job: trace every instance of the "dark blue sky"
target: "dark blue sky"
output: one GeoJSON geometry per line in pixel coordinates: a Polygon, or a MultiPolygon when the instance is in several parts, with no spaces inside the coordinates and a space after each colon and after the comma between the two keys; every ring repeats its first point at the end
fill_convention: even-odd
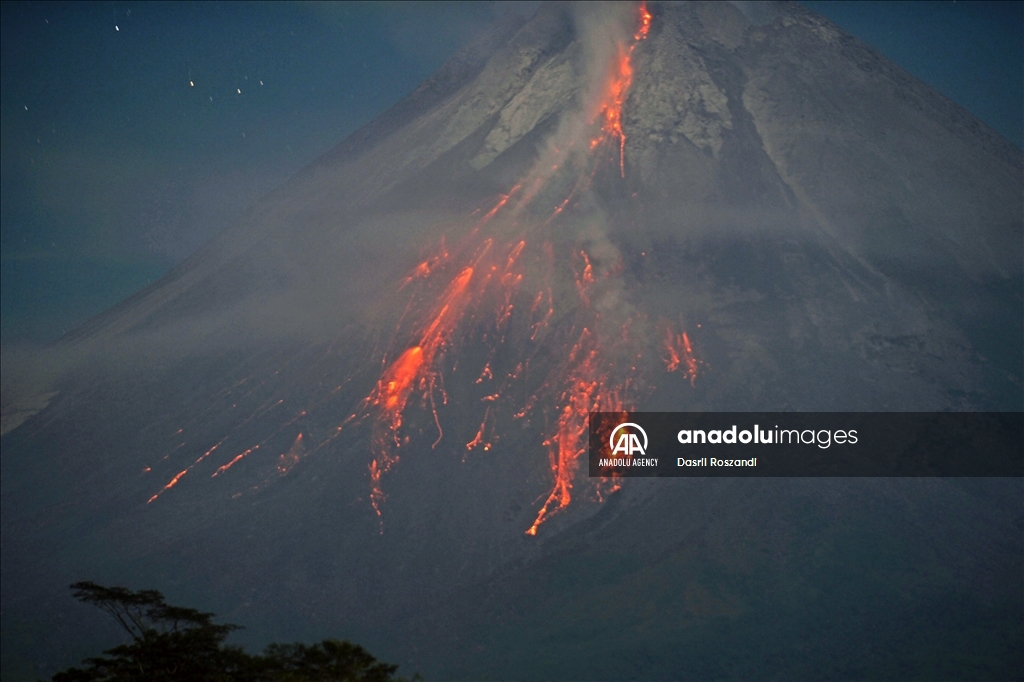
{"type": "MultiPolygon", "coordinates": [[[[4,3],[0,20],[0,130],[3,134],[0,170],[0,342],[48,342],[159,277],[222,228],[244,208],[405,95],[499,13],[524,10],[513,3],[384,4],[110,3],[4,3]]],[[[1024,135],[1024,8],[1021,3],[947,2],[808,2],[811,6],[980,117],[1020,147],[1024,135]]]]}

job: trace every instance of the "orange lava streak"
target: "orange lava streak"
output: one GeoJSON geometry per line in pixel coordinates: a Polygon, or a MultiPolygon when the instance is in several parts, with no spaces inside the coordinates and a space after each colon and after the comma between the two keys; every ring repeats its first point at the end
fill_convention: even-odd
{"type": "Polygon", "coordinates": [[[374,457],[369,466],[371,485],[371,503],[378,516],[382,513],[380,507],[385,497],[380,486],[380,479],[399,459],[391,454],[391,440],[397,444],[398,432],[402,424],[402,416],[411,392],[417,385],[424,362],[423,348],[417,345],[406,350],[387,370],[368,399],[369,406],[378,408],[379,412],[372,439],[372,445],[374,457]]]}
{"type": "Polygon", "coordinates": [[[409,394],[414,387],[423,363],[423,349],[419,346],[414,346],[406,350],[389,368],[380,382],[379,400],[373,401],[386,413],[392,416],[391,423],[396,430],[401,424],[401,413],[407,402],[409,394]]]}
{"type": "Polygon", "coordinates": [[[511,251],[508,257],[505,270],[506,274],[510,274],[514,271],[512,269],[518,259],[522,253],[526,245],[525,240],[521,240],[511,251]]]}
{"type": "MultiPolygon", "coordinates": [[[[419,343],[405,350],[387,369],[361,407],[362,412],[370,410],[377,412],[372,439],[373,459],[369,466],[371,485],[371,503],[379,517],[385,496],[380,485],[381,478],[397,463],[398,457],[393,454],[393,448],[400,445],[399,436],[404,413],[412,393],[418,391],[432,400],[437,373],[434,362],[443,351],[469,303],[468,288],[475,272],[474,267],[470,266],[463,269],[447,287],[430,322],[419,335],[419,343]]],[[[481,253],[481,257],[490,247],[489,241],[481,253]]]]}
{"type": "Polygon", "coordinates": [[[591,285],[595,282],[592,265],[588,256],[584,251],[579,251],[584,263],[584,268],[582,273],[575,281],[578,294],[584,303],[589,305],[589,298],[587,291],[591,285]]]}
{"type": "Polygon", "coordinates": [[[625,169],[624,165],[626,136],[622,121],[622,109],[632,84],[633,72],[631,57],[636,44],[647,37],[650,27],[652,17],[644,2],[639,5],[639,16],[640,24],[633,38],[633,43],[627,48],[620,43],[617,47],[617,53],[615,65],[605,86],[596,117],[601,119],[601,129],[603,136],[591,140],[591,149],[595,148],[605,139],[613,138],[619,141],[620,176],[625,178],[625,169]]]}
{"type": "Polygon", "coordinates": [[[548,449],[549,463],[554,479],[552,489],[526,534],[536,535],[538,528],[552,514],[567,507],[571,503],[573,483],[580,458],[587,449],[588,416],[591,411],[622,411],[621,390],[608,388],[608,377],[600,365],[599,350],[590,332],[585,328],[579,340],[570,353],[570,363],[573,367],[570,373],[568,388],[563,392],[560,402],[564,403],[561,409],[555,434],[544,443],[548,449]]]}
{"type": "Polygon", "coordinates": [[[605,103],[602,111],[603,117],[602,131],[607,135],[617,138],[619,142],[620,160],[620,175],[625,178],[624,161],[624,153],[626,137],[622,124],[622,107],[632,82],[631,50],[626,52],[620,44],[618,51],[618,69],[609,82],[605,103]]]}
{"type": "Polygon", "coordinates": [[[490,366],[490,362],[485,364],[485,365],[480,375],[475,383],[480,384],[484,382],[485,380],[489,380],[493,378],[493,373],[490,366]]]}
{"type": "Polygon", "coordinates": [[[486,420],[483,420],[473,440],[466,444],[466,450],[471,450],[479,446],[484,444],[484,433],[486,425],[486,420]]]}
{"type": "Polygon", "coordinates": [[[683,352],[683,358],[687,368],[686,374],[690,379],[693,386],[697,375],[697,362],[693,354],[692,346],[685,330],[681,335],[682,348],[683,352]]]}
{"type": "Polygon", "coordinates": [[[215,477],[229,469],[244,458],[260,447],[258,444],[237,455],[230,461],[226,464],[220,467],[213,473],[211,477],[215,477]]]}
{"type": "MultiPolygon", "coordinates": [[[[220,446],[223,441],[220,441],[203,454],[191,465],[177,474],[159,491],[147,500],[147,504],[151,503],[157,499],[162,494],[176,485],[181,479],[186,474],[197,465],[212,454],[220,446]]],[[[179,428],[179,433],[182,431],[179,428]]]]}
{"type": "Polygon", "coordinates": [[[699,361],[695,357],[689,337],[685,331],[676,336],[671,329],[666,329],[663,346],[665,351],[665,362],[667,371],[672,372],[682,369],[684,375],[690,380],[691,386],[694,385],[698,372],[699,361]]]}
{"type": "MultiPolygon", "coordinates": [[[[376,458],[369,464],[369,471],[371,487],[371,491],[370,495],[371,503],[377,515],[381,517],[381,508],[386,497],[381,486],[381,477],[385,472],[379,464],[376,458]]],[[[399,459],[396,457],[387,465],[389,469],[391,465],[399,459]]]]}
{"type": "MultiPolygon", "coordinates": [[[[485,413],[478,430],[473,440],[466,444],[467,451],[473,450],[474,448],[482,446],[484,452],[489,451],[491,447],[491,443],[485,440],[485,434],[487,421],[491,413],[491,406],[488,406],[485,413]]],[[[495,395],[483,399],[486,400],[489,398],[493,401],[500,397],[495,395]]]]}
{"type": "Polygon", "coordinates": [[[500,200],[498,202],[488,213],[484,215],[476,225],[477,229],[491,220],[498,212],[501,208],[505,206],[514,194],[522,187],[519,183],[511,188],[507,195],[502,195],[500,200]]]}
{"type": "Polygon", "coordinates": [[[640,25],[637,31],[634,35],[634,41],[639,41],[645,39],[649,32],[652,19],[652,15],[648,10],[645,2],[641,2],[639,7],[640,25]]]}
{"type": "Polygon", "coordinates": [[[547,309],[542,318],[531,326],[531,333],[530,340],[534,342],[540,332],[547,327],[554,314],[554,308],[552,302],[552,295],[549,287],[547,291],[539,292],[530,313],[536,312],[546,295],[548,303],[547,309]]]}
{"type": "MultiPolygon", "coordinates": [[[[467,288],[474,273],[474,267],[470,266],[463,269],[459,275],[450,283],[443,296],[437,312],[432,316],[432,321],[420,335],[420,344],[425,354],[425,361],[428,366],[434,361],[436,354],[444,348],[447,341],[460,320],[466,306],[470,301],[467,295],[467,288]]],[[[490,245],[489,241],[485,247],[485,251],[490,245]]]]}
{"type": "Polygon", "coordinates": [[[412,282],[418,279],[425,279],[435,272],[439,266],[448,260],[449,256],[444,237],[442,236],[437,254],[434,255],[419,263],[401,282],[399,286],[400,290],[412,282]]]}
{"type": "Polygon", "coordinates": [[[157,493],[152,496],[147,502],[147,504],[151,503],[157,499],[163,492],[175,486],[178,482],[189,470],[189,467],[177,474],[157,493]]]}

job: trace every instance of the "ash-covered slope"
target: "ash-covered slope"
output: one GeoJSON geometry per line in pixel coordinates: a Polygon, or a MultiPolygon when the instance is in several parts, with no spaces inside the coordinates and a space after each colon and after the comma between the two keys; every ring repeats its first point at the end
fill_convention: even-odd
{"type": "MultiPolygon", "coordinates": [[[[893,386],[892,363],[918,376],[899,397],[910,407],[943,407],[953,394],[972,397],[956,407],[1019,407],[1021,329],[1014,311],[1021,307],[1021,152],[967,113],[824,20],[794,5],[778,6],[754,25],[736,7],[654,6],[651,33],[632,57],[633,77],[621,106],[625,178],[589,188],[600,210],[602,237],[614,242],[632,296],[653,280],[674,302],[645,305],[645,311],[665,317],[734,314],[741,302],[764,311],[784,299],[786,322],[775,325],[779,339],[768,339],[763,321],[752,326],[756,338],[716,338],[713,347],[731,347],[732,355],[715,370],[726,373],[740,355],[764,369],[778,364],[781,349],[813,345],[859,358],[858,382],[893,386]],[[754,346],[777,346],[760,357],[750,357],[754,346]]],[[[405,101],[275,194],[168,279],[97,322],[97,343],[151,329],[163,337],[179,319],[188,338],[224,335],[230,345],[245,330],[272,337],[332,338],[339,326],[357,321],[445,234],[449,240],[466,229],[467,217],[536,172],[540,150],[582,138],[602,88],[615,31],[596,19],[583,28],[566,7],[549,5],[524,26],[501,22],[405,101]]],[[[546,194],[535,200],[558,204],[574,180],[541,172],[546,194]]],[[[895,394],[888,398],[872,393],[846,406],[896,408],[895,394]]],[[[807,407],[790,395],[791,407],[807,407]]]]}
{"type": "Polygon", "coordinates": [[[959,108],[819,17],[788,3],[749,17],[731,4],[698,3],[588,8],[546,3],[529,22],[500,22],[402,103],[252,209],[243,220],[158,284],[97,319],[53,352],[69,363],[54,402],[2,441],[4,662],[46,651],[50,661],[79,655],[67,645],[85,617],[63,598],[64,585],[78,578],[157,588],[247,625],[250,641],[349,636],[440,677],[623,677],[902,676],[902,670],[999,677],[1020,670],[1022,507],[1019,482],[897,481],[627,481],[622,487],[587,479],[578,467],[588,410],[1019,410],[1022,402],[1022,153],[959,108]],[[725,643],[737,636],[747,644],[739,659],[725,643]]]}

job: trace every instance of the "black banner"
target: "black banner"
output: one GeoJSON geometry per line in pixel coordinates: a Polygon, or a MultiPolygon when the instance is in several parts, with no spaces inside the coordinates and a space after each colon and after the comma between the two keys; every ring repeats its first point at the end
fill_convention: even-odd
{"type": "Polygon", "coordinates": [[[1024,477],[1024,413],[634,413],[590,413],[589,472],[590,477],[628,476],[659,477],[763,476],[767,477],[1024,477]]]}

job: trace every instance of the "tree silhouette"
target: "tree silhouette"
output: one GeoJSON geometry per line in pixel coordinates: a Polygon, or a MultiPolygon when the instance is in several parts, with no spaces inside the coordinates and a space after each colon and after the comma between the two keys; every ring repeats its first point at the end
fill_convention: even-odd
{"type": "Polygon", "coordinates": [[[269,644],[262,655],[250,655],[241,648],[224,644],[226,637],[241,626],[213,623],[214,614],[167,604],[162,594],[155,590],[134,591],[121,587],[106,587],[87,581],[73,584],[71,588],[76,599],[110,613],[131,638],[131,642],[105,651],[103,656],[84,659],[82,667],[73,667],[54,675],[53,682],[189,681],[200,682],[298,682],[302,681],[399,682],[394,674],[398,666],[379,662],[363,648],[347,641],[325,640],[316,644],[269,644]]]}

